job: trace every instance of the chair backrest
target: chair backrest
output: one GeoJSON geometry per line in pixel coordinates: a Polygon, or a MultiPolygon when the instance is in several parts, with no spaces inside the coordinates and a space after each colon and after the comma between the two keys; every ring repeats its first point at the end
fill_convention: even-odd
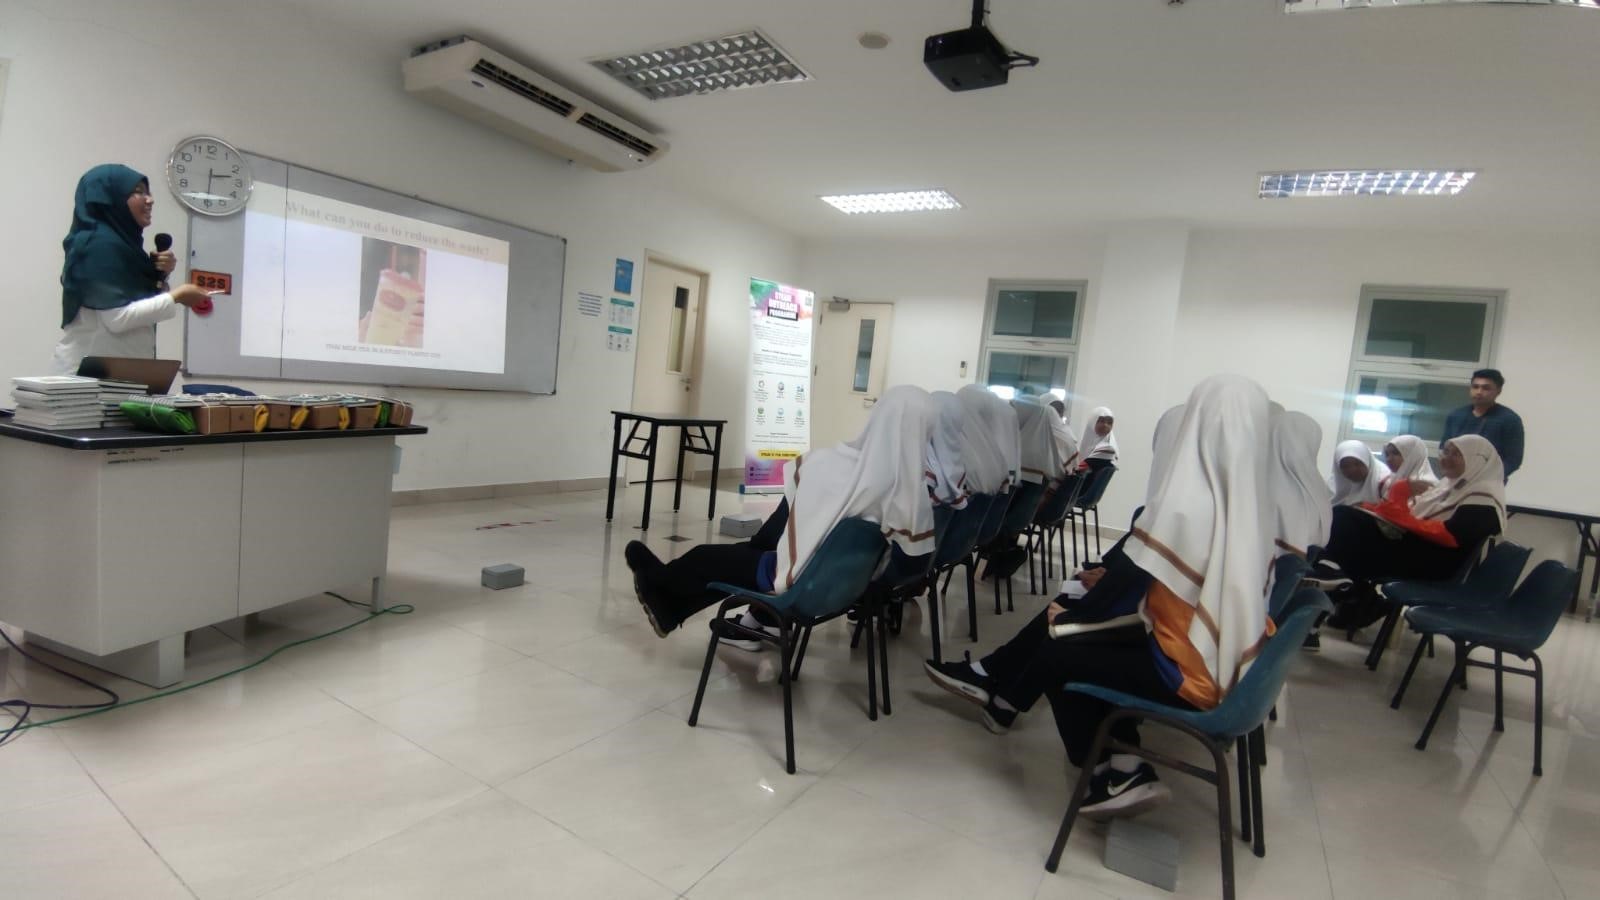
{"type": "Polygon", "coordinates": [[[1272,562],[1273,580],[1268,602],[1268,614],[1276,624],[1293,611],[1289,608],[1289,601],[1296,596],[1296,590],[1309,568],[1305,560],[1296,554],[1285,552],[1272,562]]]}
{"type": "Polygon", "coordinates": [[[1476,597],[1499,599],[1509,597],[1513,592],[1531,554],[1531,549],[1511,542],[1502,542],[1493,545],[1481,563],[1477,564],[1468,575],[1462,586],[1463,592],[1476,597]]]}
{"type": "Polygon", "coordinates": [[[1116,470],[1116,465],[1107,465],[1092,474],[1074,502],[1075,507],[1080,510],[1094,509],[1104,494],[1110,481],[1116,470]]]}
{"type": "Polygon", "coordinates": [[[859,518],[848,518],[837,523],[823,540],[793,585],[783,594],[787,608],[798,617],[819,619],[841,614],[857,601],[866,590],[886,549],[881,525],[859,518]]]}
{"type": "Polygon", "coordinates": [[[1064,522],[1068,511],[1083,483],[1084,479],[1075,475],[1067,475],[1060,481],[1053,492],[1048,494],[1040,503],[1033,519],[1033,524],[1044,526],[1053,526],[1064,522]]]}
{"type": "Polygon", "coordinates": [[[1002,520],[1001,533],[1008,534],[1020,533],[1032,523],[1043,498],[1045,487],[1042,483],[1029,483],[1020,485],[1018,490],[1014,491],[1002,520]]]}
{"type": "Polygon", "coordinates": [[[1277,701],[1291,661],[1301,656],[1301,645],[1320,614],[1332,610],[1332,604],[1323,592],[1308,587],[1299,589],[1289,603],[1295,609],[1264,644],[1260,653],[1236,685],[1226,695],[1210,717],[1206,728],[1215,737],[1235,738],[1250,732],[1265,720],[1277,701]]]}
{"type": "Polygon", "coordinates": [[[1580,576],[1577,571],[1553,559],[1539,563],[1505,603],[1505,612],[1518,618],[1526,631],[1518,636],[1519,643],[1523,642],[1527,650],[1535,650],[1547,640],[1562,616],[1576,589],[1580,576]]]}
{"type": "Polygon", "coordinates": [[[1491,551],[1496,545],[1496,535],[1491,535],[1483,538],[1471,546],[1454,575],[1447,580],[1455,583],[1464,584],[1471,578],[1480,562],[1486,558],[1486,551],[1491,551]]]}
{"type": "Polygon", "coordinates": [[[923,584],[934,563],[935,553],[929,553],[917,556],[909,556],[896,544],[890,543],[888,547],[888,557],[882,569],[872,581],[873,586],[891,591],[923,584]]]}
{"type": "Polygon", "coordinates": [[[1024,487],[1024,483],[1012,486],[1009,492],[994,495],[986,516],[978,533],[976,544],[980,546],[992,541],[999,533],[1003,524],[1011,499],[1015,493],[1024,487]]]}
{"type": "Polygon", "coordinates": [[[952,512],[951,517],[938,541],[934,564],[937,569],[951,565],[968,556],[976,544],[980,530],[995,500],[994,495],[976,494],[969,497],[966,507],[952,512]]]}

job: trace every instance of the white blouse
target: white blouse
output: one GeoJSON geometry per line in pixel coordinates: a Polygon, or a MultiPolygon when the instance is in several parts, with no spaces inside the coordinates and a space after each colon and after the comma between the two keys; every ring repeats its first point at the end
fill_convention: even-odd
{"type": "Polygon", "coordinates": [[[104,310],[81,308],[73,321],[66,326],[55,349],[52,364],[54,374],[75,375],[82,359],[89,356],[155,358],[156,348],[156,323],[176,316],[178,306],[169,292],[153,296],[116,309],[104,310]]]}

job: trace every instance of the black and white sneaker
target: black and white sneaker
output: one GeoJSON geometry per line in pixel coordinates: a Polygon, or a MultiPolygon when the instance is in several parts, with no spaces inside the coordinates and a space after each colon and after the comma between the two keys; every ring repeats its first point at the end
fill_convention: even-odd
{"type": "Polygon", "coordinates": [[[1170,790],[1160,782],[1152,766],[1142,762],[1133,772],[1122,772],[1108,766],[1104,771],[1093,776],[1089,793],[1080,809],[1080,813],[1095,820],[1138,815],[1171,799],[1170,790]]]}
{"type": "Polygon", "coordinates": [[[1018,710],[1001,708],[993,699],[982,708],[981,719],[985,727],[992,733],[998,735],[1006,734],[1013,727],[1018,715],[1018,710]]]}
{"type": "Polygon", "coordinates": [[[970,652],[963,661],[936,662],[927,659],[924,664],[925,671],[934,683],[952,693],[978,705],[987,706],[991,703],[992,679],[975,671],[970,662],[970,652]]]}
{"type": "MultiPolygon", "coordinates": [[[[723,646],[727,646],[747,652],[756,653],[776,645],[754,638],[722,637],[719,643],[723,646]]],[[[764,626],[751,614],[746,612],[736,617],[737,625],[752,630],[760,630],[776,638],[782,635],[781,629],[774,626],[764,626]]]]}
{"type": "Polygon", "coordinates": [[[1305,651],[1315,653],[1320,652],[1321,647],[1319,631],[1311,631],[1306,636],[1301,647],[1305,651]]]}
{"type": "Polygon", "coordinates": [[[1338,565],[1330,560],[1321,560],[1314,566],[1303,579],[1303,583],[1324,591],[1328,593],[1350,585],[1354,582],[1338,565]]]}

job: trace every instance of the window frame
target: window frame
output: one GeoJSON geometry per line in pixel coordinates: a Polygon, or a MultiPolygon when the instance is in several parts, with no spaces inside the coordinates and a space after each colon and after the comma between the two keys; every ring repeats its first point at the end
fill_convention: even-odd
{"type": "Polygon", "coordinates": [[[988,387],[992,357],[997,352],[1062,359],[1066,360],[1065,384],[1060,387],[1071,398],[1076,374],[1076,364],[1082,339],[1089,283],[1082,279],[989,279],[987,287],[983,338],[980,348],[980,364],[977,381],[981,386],[988,387]],[[1073,311],[1072,338],[1042,338],[995,334],[995,327],[1000,291],[1018,291],[1073,292],[1076,298],[1073,311]]]}
{"type": "MultiPolygon", "coordinates": [[[[1464,403],[1472,371],[1493,367],[1498,348],[1507,292],[1499,289],[1400,286],[1367,284],[1362,286],[1340,419],[1339,440],[1360,440],[1375,452],[1381,453],[1385,441],[1376,444],[1362,432],[1354,431],[1354,417],[1360,380],[1367,377],[1461,385],[1464,403]],[[1374,303],[1377,299],[1428,302],[1475,303],[1485,306],[1485,319],[1479,359],[1472,361],[1424,359],[1366,354],[1366,348],[1374,303]]],[[[1439,451],[1437,435],[1415,435],[1425,442],[1432,457],[1439,451]]]]}

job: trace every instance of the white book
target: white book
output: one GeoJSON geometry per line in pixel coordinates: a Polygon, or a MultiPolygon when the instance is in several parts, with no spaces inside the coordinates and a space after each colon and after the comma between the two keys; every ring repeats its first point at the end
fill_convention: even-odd
{"type": "Polygon", "coordinates": [[[1092,622],[1076,622],[1052,623],[1049,627],[1049,633],[1052,638],[1061,639],[1094,632],[1134,625],[1143,625],[1143,619],[1139,614],[1135,613],[1102,621],[1092,622]]]}
{"type": "Polygon", "coordinates": [[[38,376],[13,378],[12,382],[14,386],[43,393],[56,393],[66,391],[99,391],[99,379],[70,375],[60,375],[58,376],[38,376]]]}

